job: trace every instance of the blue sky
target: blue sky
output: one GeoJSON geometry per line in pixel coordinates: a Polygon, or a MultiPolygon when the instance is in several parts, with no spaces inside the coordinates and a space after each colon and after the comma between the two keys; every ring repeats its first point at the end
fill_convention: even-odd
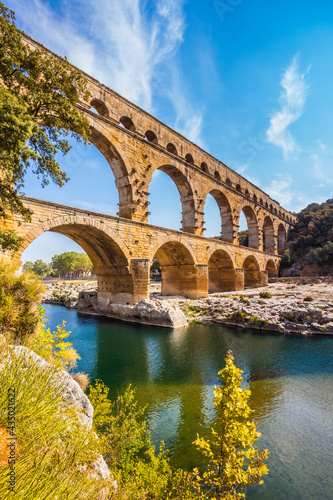
{"type": "MultiPolygon", "coordinates": [[[[317,2],[306,0],[267,2],[256,0],[224,0],[203,2],[198,0],[121,0],[62,0],[58,1],[34,0],[7,0],[6,5],[16,12],[18,26],[37,40],[153,114],[161,120],[182,133],[263,189],[286,208],[297,212],[311,202],[320,203],[333,196],[332,156],[333,152],[333,4],[328,1],[317,2]]],[[[116,215],[118,199],[112,172],[101,154],[92,146],[85,147],[74,145],[72,151],[60,162],[72,180],[61,189],[51,185],[42,190],[34,176],[28,176],[25,189],[27,195],[116,215]]],[[[178,191],[166,174],[160,173],[153,178],[150,188],[150,223],[180,229],[181,212],[178,191]]],[[[46,232],[25,251],[22,260],[49,259],[53,254],[77,248],[68,238],[46,232]]],[[[220,222],[215,200],[208,198],[206,205],[207,236],[218,235],[220,222]]]]}

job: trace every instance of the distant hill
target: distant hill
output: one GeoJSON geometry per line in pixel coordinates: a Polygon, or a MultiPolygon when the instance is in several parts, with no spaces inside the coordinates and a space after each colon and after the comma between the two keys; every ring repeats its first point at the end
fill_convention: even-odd
{"type": "Polygon", "coordinates": [[[291,230],[287,243],[287,247],[282,258],[281,265],[281,271],[283,275],[322,275],[333,274],[333,199],[329,199],[324,203],[320,204],[314,203],[310,204],[297,215],[297,222],[295,228],[291,230]]]}

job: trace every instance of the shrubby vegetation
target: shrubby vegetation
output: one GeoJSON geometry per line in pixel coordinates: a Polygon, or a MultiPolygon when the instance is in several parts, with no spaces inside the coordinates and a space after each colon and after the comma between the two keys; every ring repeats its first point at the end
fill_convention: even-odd
{"type": "Polygon", "coordinates": [[[297,222],[295,228],[290,231],[288,248],[284,253],[281,263],[281,267],[289,267],[296,262],[322,265],[329,264],[333,264],[333,199],[329,199],[324,203],[320,204],[314,203],[310,204],[297,215],[297,222]]]}

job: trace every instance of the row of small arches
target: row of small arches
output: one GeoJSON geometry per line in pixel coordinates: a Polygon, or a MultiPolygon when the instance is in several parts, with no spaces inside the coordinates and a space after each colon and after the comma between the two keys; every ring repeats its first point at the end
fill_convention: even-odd
{"type": "MultiPolygon", "coordinates": [[[[247,188],[244,191],[238,182],[234,187],[235,190],[243,194],[254,202],[259,203],[266,208],[275,213],[280,217],[291,223],[293,218],[287,216],[271,204],[261,198],[259,198],[254,194],[251,196],[247,188]]],[[[90,104],[98,113],[98,114],[107,118],[109,117],[109,112],[105,104],[101,101],[97,99],[93,99],[90,104]]],[[[119,122],[123,127],[132,132],[136,132],[136,128],[132,119],[127,116],[122,116],[119,120],[119,122]]],[[[204,172],[213,176],[218,181],[223,182],[219,171],[215,170],[214,174],[211,173],[206,162],[202,162],[200,165],[200,169],[204,172]]],[[[147,130],[145,133],[146,140],[154,144],[158,144],[158,139],[155,133],[151,130],[147,130]]],[[[167,151],[175,156],[178,156],[178,152],[176,146],[170,142],[166,146],[167,151]]],[[[196,166],[193,157],[189,152],[185,156],[185,161],[190,165],[196,166]]],[[[224,182],[228,187],[233,188],[232,182],[228,176],[224,182]]]]}

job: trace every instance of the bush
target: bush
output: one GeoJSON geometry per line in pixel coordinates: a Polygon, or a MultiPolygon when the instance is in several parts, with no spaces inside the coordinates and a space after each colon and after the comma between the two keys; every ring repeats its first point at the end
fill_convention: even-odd
{"type": "Polygon", "coordinates": [[[312,302],[314,299],[310,296],[308,296],[303,299],[305,302],[312,302]]]}
{"type": "Polygon", "coordinates": [[[263,291],[259,293],[259,296],[264,299],[267,299],[272,298],[273,295],[271,295],[273,294],[267,291],[263,291]]]}
{"type": "Polygon", "coordinates": [[[4,258],[0,258],[0,333],[2,333],[11,341],[23,343],[27,337],[32,335],[35,331],[39,320],[39,313],[36,307],[36,303],[41,299],[44,291],[44,285],[36,275],[30,272],[26,271],[20,274],[16,274],[17,269],[15,264],[4,258]]]}
{"type": "Polygon", "coordinates": [[[2,364],[0,374],[0,498],[4,499],[15,498],[15,500],[56,498],[60,499],[79,500],[98,499],[102,489],[106,487],[106,482],[91,474],[91,465],[100,453],[100,446],[93,431],[83,425],[77,412],[63,397],[65,386],[59,378],[57,369],[49,365],[42,365],[28,357],[14,352],[2,345],[0,355],[2,364]],[[8,450],[7,446],[7,456],[4,456],[4,440],[8,437],[4,429],[8,429],[8,393],[15,394],[15,430],[11,429],[10,433],[15,432],[15,458],[17,457],[15,468],[15,490],[12,495],[8,490],[9,481],[8,450]]]}
{"type": "Polygon", "coordinates": [[[204,498],[236,500],[245,499],[245,489],[247,485],[256,483],[263,484],[261,477],[269,472],[264,460],[268,457],[267,449],[260,453],[254,446],[254,442],[260,437],[260,433],[256,431],[256,423],[248,418],[252,412],[247,403],[252,392],[241,387],[243,372],[234,365],[231,351],[229,351],[225,359],[226,367],[217,373],[221,378],[221,386],[215,387],[213,402],[217,411],[218,419],[212,430],[210,441],[198,436],[195,442],[198,450],[208,459],[207,469],[200,478],[197,470],[197,479],[196,483],[205,493],[204,498]]]}

